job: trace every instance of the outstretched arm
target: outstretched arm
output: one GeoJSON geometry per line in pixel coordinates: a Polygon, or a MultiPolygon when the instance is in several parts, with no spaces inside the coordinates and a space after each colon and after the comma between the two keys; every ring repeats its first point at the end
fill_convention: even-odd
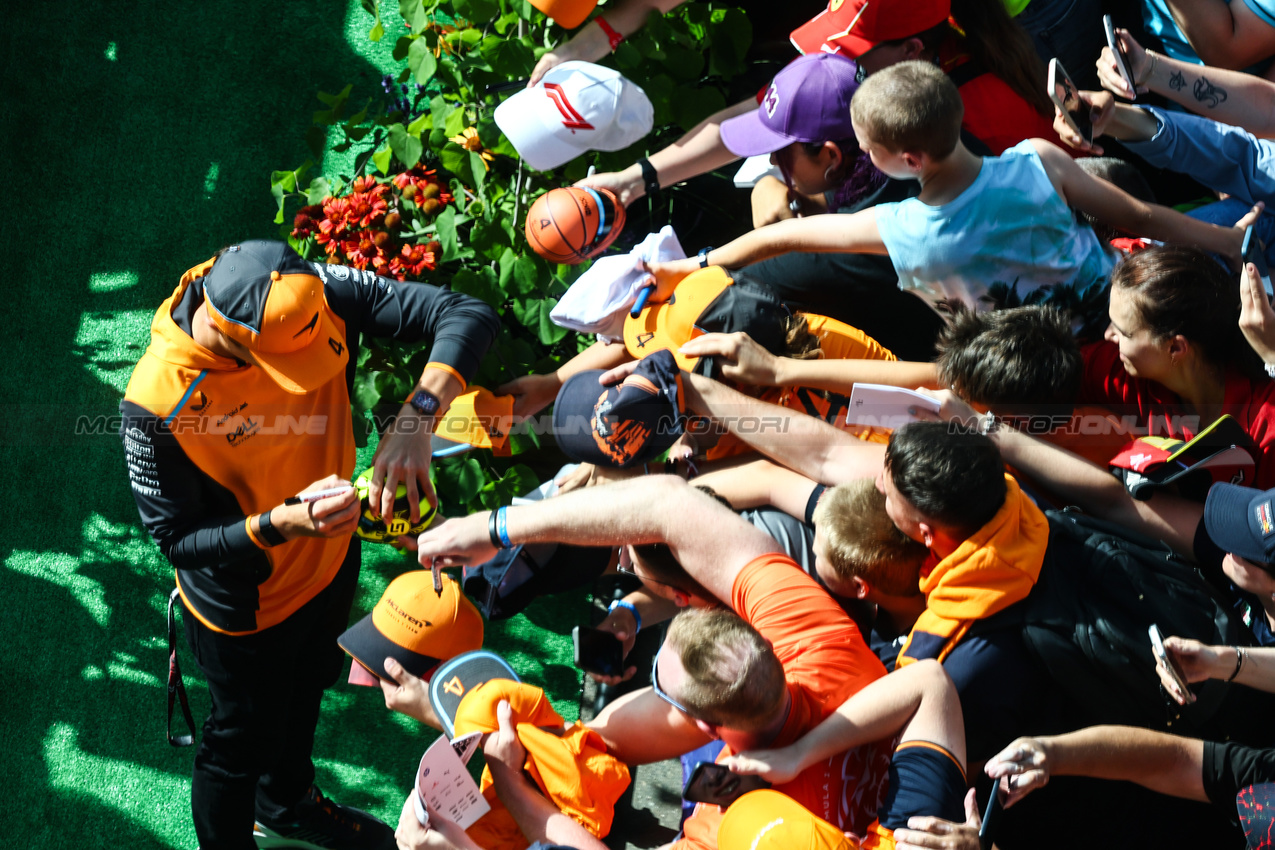
{"type": "MultiPolygon", "coordinates": [[[[733,270],[776,256],[792,252],[813,253],[864,253],[885,255],[887,251],[878,231],[875,210],[869,209],[847,215],[816,216],[785,220],[753,230],[719,248],[707,252],[707,263],[733,270]]],[[[700,267],[700,258],[693,257],[665,263],[647,263],[658,289],[651,300],[667,300],[667,294],[683,278],[700,267]]]]}
{"type": "Polygon", "coordinates": [[[781,464],[819,483],[836,484],[857,478],[874,477],[881,471],[884,455],[884,446],[859,440],[820,419],[751,398],[716,381],[698,375],[684,375],[683,383],[688,408],[711,417],[724,425],[742,441],[781,464]]]}
{"type": "Polygon", "coordinates": [[[622,37],[627,37],[638,31],[645,23],[650,12],[666,13],[681,4],[685,0],[617,0],[606,5],[604,12],[582,26],[571,39],[543,54],[533,70],[528,83],[528,87],[535,85],[547,71],[561,63],[573,60],[596,62],[609,54],[613,49],[610,35],[598,21],[605,21],[611,30],[622,37]]]}
{"type": "MultiPolygon", "coordinates": [[[[1203,504],[1159,493],[1147,501],[1134,500],[1122,484],[1105,469],[1063,449],[1008,427],[999,427],[990,434],[1006,463],[1029,476],[1049,491],[1093,514],[1163,540],[1184,556],[1194,559],[1194,536],[1203,515],[1203,504]]],[[[939,419],[967,423],[991,414],[978,414],[966,403],[949,390],[928,393],[940,401],[939,419]]]]}
{"type": "MultiPolygon", "coordinates": [[[[1140,94],[1150,90],[1208,118],[1241,127],[1258,136],[1275,136],[1275,83],[1228,67],[1245,67],[1249,62],[1234,66],[1207,61],[1207,67],[1172,59],[1162,54],[1146,51],[1126,30],[1117,30],[1125,50],[1140,94]]],[[[1098,61],[1099,78],[1104,88],[1127,98],[1130,94],[1116,67],[1110,48],[1105,46],[1098,61]]],[[[1263,55],[1275,53],[1274,46],[1263,55]]]]}
{"type": "Polygon", "coordinates": [[[1020,738],[990,760],[985,768],[988,775],[1001,781],[1000,786],[1010,806],[1032,791],[1044,786],[1052,775],[1068,775],[1135,782],[1157,792],[1187,799],[1207,802],[1203,781],[1203,741],[1143,729],[1120,726],[1097,726],[1058,736],[1020,738]]]}
{"type": "Polygon", "coordinates": [[[741,383],[757,386],[802,386],[850,395],[855,383],[875,383],[906,387],[939,387],[937,368],[934,363],[870,359],[825,359],[801,360],[773,355],[743,332],[706,334],[690,340],[681,347],[680,354],[697,357],[713,356],[720,367],[723,377],[741,383]]]}
{"type": "Polygon", "coordinates": [[[1196,53],[1205,64],[1238,71],[1275,54],[1275,28],[1258,16],[1246,2],[1229,3],[1224,0],[1165,0],[1175,21],[1196,53]]]}
{"type": "Polygon", "coordinates": [[[1225,256],[1238,269],[1244,229],[1255,220],[1261,211],[1261,205],[1256,206],[1233,227],[1220,227],[1191,218],[1167,207],[1138,200],[1114,185],[1084,171],[1061,149],[1046,140],[1034,139],[1033,144],[1058,193],[1069,206],[1091,214],[1103,222],[1125,232],[1158,240],[1195,246],[1225,256]]]}
{"type": "MultiPolygon", "coordinates": [[[[511,543],[557,542],[590,546],[656,543],[667,543],[675,558],[689,574],[721,600],[730,600],[736,575],[759,555],[782,551],[775,541],[714,499],[675,476],[659,475],[582,489],[544,501],[505,508],[507,535],[511,543]]],[[[419,562],[427,567],[435,557],[443,567],[483,563],[497,554],[489,535],[490,512],[484,512],[449,520],[426,531],[417,540],[419,562]]]]}
{"type": "Polygon", "coordinates": [[[869,684],[840,706],[837,711],[789,747],[773,750],[745,752],[724,761],[737,773],[761,775],[773,783],[788,782],[803,770],[836,754],[901,732],[900,744],[915,740],[938,745],[953,755],[964,769],[965,753],[963,714],[955,687],[939,662],[929,659],[902,668],[869,684]]]}

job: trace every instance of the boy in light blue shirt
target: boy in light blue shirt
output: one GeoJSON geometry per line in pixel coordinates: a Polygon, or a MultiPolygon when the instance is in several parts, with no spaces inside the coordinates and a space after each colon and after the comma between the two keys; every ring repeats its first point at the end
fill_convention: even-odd
{"type": "Polygon", "coordinates": [[[1232,228],[1197,221],[1166,207],[1139,201],[1111,184],[1085,173],[1064,151],[1041,139],[1026,140],[998,157],[977,157],[961,144],[959,133],[963,108],[954,84],[932,64],[917,61],[900,63],[873,75],[859,88],[850,107],[857,140],[879,170],[896,179],[917,179],[923,187],[918,197],[846,215],[786,220],[754,231],[696,258],[649,266],[658,287],[651,300],[657,300],[697,266],[713,264],[732,269],[790,251],[888,254],[899,276],[901,288],[917,293],[935,307],[945,300],[959,300],[976,310],[991,309],[1004,299],[993,287],[1002,283],[1027,301],[1043,300],[1036,290],[1061,286],[1081,291],[1104,283],[1114,261],[1087,226],[1077,222],[1072,207],[1120,230],[1154,239],[1197,246],[1238,263],[1243,230],[1259,211],[1253,210],[1232,228]]]}

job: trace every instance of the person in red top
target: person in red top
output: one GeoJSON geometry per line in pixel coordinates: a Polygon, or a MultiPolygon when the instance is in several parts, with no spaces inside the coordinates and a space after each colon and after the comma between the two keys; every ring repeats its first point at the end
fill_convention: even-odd
{"type": "MultiPolygon", "coordinates": [[[[730,608],[692,609],[674,619],[652,674],[652,686],[617,699],[590,725],[605,741],[609,753],[632,765],[672,758],[720,738],[726,745],[725,753],[791,744],[834,712],[841,703],[886,672],[853,623],[836,602],[781,551],[776,541],[706,494],[673,476],[660,475],[580,490],[548,500],[450,520],[434,526],[417,540],[419,561],[449,566],[483,563],[493,557],[499,547],[525,542],[550,541],[587,545],[666,543],[689,576],[730,608]]],[[[873,821],[889,762],[889,750],[872,748],[827,757],[779,789],[834,824],[861,833],[873,821]]],[[[720,809],[701,805],[687,822],[681,848],[714,848],[720,809]]]]}
{"type": "Polygon", "coordinates": [[[1113,271],[1109,313],[1111,322],[1103,341],[1083,347],[1084,368],[1079,403],[1106,406],[1126,423],[1155,435],[1189,440],[1225,413],[1234,418],[1253,440],[1259,451],[1255,482],[1241,482],[1264,490],[1275,486],[1275,387],[1239,330],[1240,296],[1238,287],[1217,262],[1197,249],[1160,245],[1124,259],[1113,271]]]}
{"type": "Polygon", "coordinates": [[[962,129],[982,141],[995,156],[1027,138],[1040,137],[1056,144],[1060,141],[1052,126],[1053,109],[1046,92],[1045,70],[1027,34],[1014,23],[1001,3],[969,0],[831,0],[829,8],[792,33],[792,44],[804,54],[822,51],[856,59],[862,73],[868,75],[900,62],[919,59],[934,62],[956,85],[965,108],[962,129]]]}

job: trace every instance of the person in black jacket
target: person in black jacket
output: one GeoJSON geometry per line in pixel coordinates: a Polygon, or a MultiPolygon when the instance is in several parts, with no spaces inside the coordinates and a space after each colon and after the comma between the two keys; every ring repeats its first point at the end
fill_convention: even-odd
{"type": "Polygon", "coordinates": [[[369,497],[373,509],[390,514],[398,484],[405,482],[414,523],[420,518],[420,500],[436,501],[429,479],[430,439],[435,421],[465,387],[499,328],[494,310],[473,298],[428,285],[403,283],[346,267],[308,263],[282,242],[244,242],[189,270],[152,320],[152,342],[134,371],[121,404],[123,438],[133,492],[144,525],[176,570],[187,639],[209,686],[213,701],[193,768],[192,807],[200,848],[254,848],[254,837],[301,847],[393,847],[392,829],[364,812],[331,803],[315,787],[311,752],[322,692],[336,680],[343,658],[335,638],[346,628],[361,558],[357,539],[351,539],[361,508],[350,482],[356,462],[350,396],[361,335],[434,340],[429,363],[378,447],[369,497]],[[306,502],[289,497],[324,490],[331,494],[306,502]]]}

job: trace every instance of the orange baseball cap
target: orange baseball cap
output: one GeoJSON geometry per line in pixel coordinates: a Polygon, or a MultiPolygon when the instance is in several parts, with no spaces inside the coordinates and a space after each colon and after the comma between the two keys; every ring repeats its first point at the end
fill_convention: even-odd
{"type": "Polygon", "coordinates": [[[394,682],[383,666],[386,657],[392,657],[414,676],[428,680],[440,663],[457,655],[477,649],[482,645],[484,630],[482,617],[450,576],[442,574],[442,593],[435,593],[432,572],[428,570],[412,570],[394,579],[387,588],[373,610],[338,638],[339,646],[377,679],[360,678],[354,670],[350,680],[358,684],[377,685],[376,679],[394,682]]]}
{"type": "Polygon", "coordinates": [[[826,9],[790,34],[790,40],[800,53],[827,52],[857,58],[880,43],[911,37],[939,25],[951,16],[950,0],[831,0],[826,9]]]}
{"type": "Polygon", "coordinates": [[[700,359],[684,356],[679,351],[681,345],[703,334],[743,331],[768,350],[774,352],[781,351],[784,341],[784,324],[789,312],[768,289],[744,277],[736,281],[721,267],[711,266],[694,272],[679,282],[670,300],[645,307],[637,317],[626,315],[623,336],[628,353],[639,360],[661,349],[670,350],[680,370],[695,371],[700,359]]]}
{"type": "Polygon", "coordinates": [[[250,349],[256,362],[288,393],[304,394],[320,387],[341,374],[349,359],[344,333],[339,331],[326,301],[323,282],[314,272],[314,268],[284,242],[250,241],[228,248],[203,278],[204,294],[211,320],[224,335],[250,349]]]}
{"type": "Polygon", "coordinates": [[[761,789],[744,794],[727,809],[720,823],[717,839],[718,850],[855,850],[856,844],[840,829],[818,817],[786,795],[771,789],[761,789]]]}
{"type": "Polygon", "coordinates": [[[573,29],[578,26],[584,21],[597,5],[597,0],[531,0],[531,4],[542,13],[553,19],[556,24],[566,29],[573,29]]]}

